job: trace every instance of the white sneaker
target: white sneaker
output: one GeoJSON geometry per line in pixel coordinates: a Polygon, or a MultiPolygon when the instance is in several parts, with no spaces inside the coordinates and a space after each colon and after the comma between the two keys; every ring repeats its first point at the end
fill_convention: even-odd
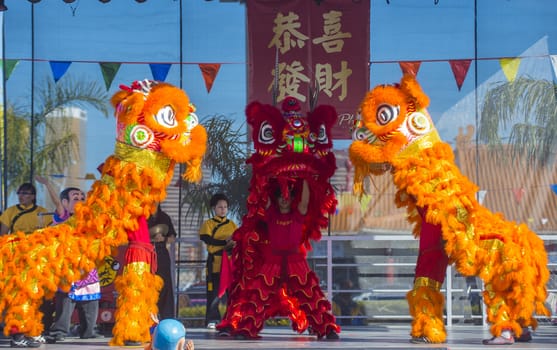
{"type": "Polygon", "coordinates": [[[207,329],[216,329],[216,323],[212,322],[207,324],[207,329]]]}
{"type": "Polygon", "coordinates": [[[39,343],[44,344],[46,343],[46,339],[41,335],[33,337],[31,337],[34,341],[39,343]]]}

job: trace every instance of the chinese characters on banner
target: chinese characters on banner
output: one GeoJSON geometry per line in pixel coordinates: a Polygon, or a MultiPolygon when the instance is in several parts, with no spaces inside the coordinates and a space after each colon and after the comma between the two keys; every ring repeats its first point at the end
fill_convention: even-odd
{"type": "Polygon", "coordinates": [[[349,139],[351,127],[361,101],[369,88],[369,41],[370,0],[349,1],[341,0],[314,1],[310,0],[251,0],[247,2],[249,67],[248,72],[248,100],[272,104],[275,99],[278,107],[285,97],[291,96],[300,100],[305,109],[309,112],[312,101],[312,92],[318,91],[317,104],[328,104],[335,107],[339,116],[337,124],[333,131],[333,139],[349,139]]]}

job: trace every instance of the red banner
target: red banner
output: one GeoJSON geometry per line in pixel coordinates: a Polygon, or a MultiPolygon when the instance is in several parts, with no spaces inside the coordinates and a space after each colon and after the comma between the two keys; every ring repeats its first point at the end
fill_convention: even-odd
{"type": "Polygon", "coordinates": [[[307,110],[319,104],[334,105],[340,117],[332,135],[336,139],[351,139],[349,130],[360,103],[369,88],[369,44],[370,0],[351,1],[341,0],[313,1],[307,0],[251,0],[246,2],[248,23],[248,82],[248,100],[278,105],[288,95],[300,100],[307,110]]]}

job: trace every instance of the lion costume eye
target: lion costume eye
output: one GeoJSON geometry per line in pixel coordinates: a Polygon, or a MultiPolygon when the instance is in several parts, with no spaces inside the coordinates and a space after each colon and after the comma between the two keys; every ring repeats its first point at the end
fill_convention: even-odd
{"type": "Polygon", "coordinates": [[[155,116],[155,119],[159,124],[170,128],[175,127],[178,125],[173,108],[169,106],[165,106],[159,110],[155,116]]]}
{"type": "Polygon", "coordinates": [[[274,143],[275,139],[273,135],[273,130],[272,125],[267,122],[263,122],[259,130],[259,134],[258,138],[259,142],[265,144],[269,144],[274,143]]]}
{"type": "Polygon", "coordinates": [[[398,106],[394,106],[387,104],[383,104],[379,105],[377,110],[376,117],[377,123],[382,126],[386,125],[391,122],[397,118],[400,112],[400,107],[398,106]]]}
{"type": "Polygon", "coordinates": [[[355,140],[363,140],[367,139],[369,132],[368,130],[362,127],[355,129],[352,134],[352,139],[355,140]]]}
{"type": "Polygon", "coordinates": [[[329,140],[328,139],[326,126],[323,124],[322,123],[319,127],[317,138],[317,142],[323,144],[328,144],[329,140]]]}

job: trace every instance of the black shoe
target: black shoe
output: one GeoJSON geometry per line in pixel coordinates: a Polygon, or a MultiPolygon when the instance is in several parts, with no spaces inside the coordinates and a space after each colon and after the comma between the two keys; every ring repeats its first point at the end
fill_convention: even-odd
{"type": "Polygon", "coordinates": [[[17,348],[39,348],[42,344],[41,342],[37,341],[30,337],[25,336],[24,334],[19,333],[12,335],[12,337],[10,343],[10,347],[17,348]]]}
{"type": "Polygon", "coordinates": [[[331,330],[328,334],[327,332],[326,339],[329,340],[337,340],[339,339],[339,335],[333,330],[331,330]]]}
{"type": "Polygon", "coordinates": [[[141,346],[142,344],[142,342],[136,341],[132,341],[126,340],[128,341],[124,341],[124,345],[127,346],[141,346]]]}
{"type": "Polygon", "coordinates": [[[410,343],[415,344],[428,344],[432,343],[427,337],[423,336],[419,337],[413,337],[410,339],[410,343]]]}
{"type": "Polygon", "coordinates": [[[44,337],[48,340],[53,339],[56,341],[64,341],[67,335],[65,332],[61,331],[51,331],[44,337]]]}
{"type": "Polygon", "coordinates": [[[46,341],[47,344],[55,344],[56,342],[56,338],[54,337],[48,336],[50,335],[45,335],[44,337],[46,341]]]}
{"type": "Polygon", "coordinates": [[[218,331],[218,336],[221,337],[230,337],[231,335],[230,330],[229,328],[225,328],[218,331]]]}
{"type": "Polygon", "coordinates": [[[520,337],[515,337],[515,341],[518,342],[529,342],[532,340],[532,336],[530,331],[526,329],[524,329],[520,337]]]}
{"type": "Polygon", "coordinates": [[[91,334],[93,335],[84,335],[80,336],[80,339],[92,339],[99,338],[103,337],[103,335],[96,333],[91,334]]]}

